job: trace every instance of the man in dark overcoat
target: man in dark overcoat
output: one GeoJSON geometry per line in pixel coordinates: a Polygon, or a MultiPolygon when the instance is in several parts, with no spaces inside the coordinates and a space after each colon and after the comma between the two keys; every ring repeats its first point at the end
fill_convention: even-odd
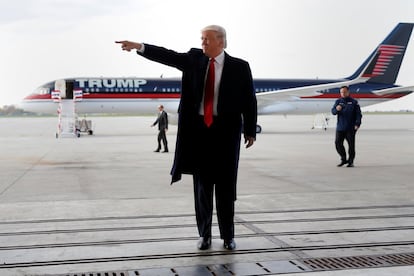
{"type": "Polygon", "coordinates": [[[236,186],[242,131],[246,148],[252,146],[256,137],[257,105],[252,76],[249,64],[245,61],[231,56],[224,51],[227,43],[225,30],[221,26],[211,25],[201,29],[202,49],[192,49],[184,54],[158,46],[128,41],[117,41],[126,52],[137,48],[137,53],[148,59],[182,70],[182,82],[180,102],[178,110],[178,124],[175,157],[171,172],[172,178],[172,183],[181,179],[181,174],[192,174],[194,181],[194,194],[197,225],[200,237],[198,244],[200,250],[210,249],[211,245],[211,231],[213,207],[213,195],[215,190],[216,207],[220,233],[220,238],[224,240],[223,247],[232,251],[236,246],[234,239],[234,203],[236,199],[236,186]],[[212,101],[212,123],[207,123],[206,118],[210,112],[205,104],[211,100],[206,97],[206,85],[209,81],[208,71],[212,65],[213,71],[209,75],[214,75],[214,97],[212,101]]]}

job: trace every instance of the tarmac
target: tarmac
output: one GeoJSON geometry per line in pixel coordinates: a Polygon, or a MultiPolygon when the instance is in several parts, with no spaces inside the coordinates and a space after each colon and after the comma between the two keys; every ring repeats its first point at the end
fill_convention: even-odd
{"type": "Polygon", "coordinates": [[[364,114],[362,127],[357,134],[355,168],[337,167],[339,159],[334,147],[335,117],[331,118],[328,129],[312,129],[314,116],[259,116],[259,122],[263,129],[252,148],[241,149],[235,219],[237,248],[233,251],[223,250],[214,214],[212,249],[200,252],[196,246],[198,238],[194,214],[192,176],[185,175],[180,182],[170,185],[170,171],[174,154],[176,126],[171,124],[167,135],[170,153],[155,153],[157,129],[150,127],[156,117],[91,117],[94,135],[82,133],[81,137],[56,137],[57,117],[0,118],[0,275],[91,275],[95,276],[166,275],[318,275],[414,275],[414,113],[402,114],[364,114]]]}

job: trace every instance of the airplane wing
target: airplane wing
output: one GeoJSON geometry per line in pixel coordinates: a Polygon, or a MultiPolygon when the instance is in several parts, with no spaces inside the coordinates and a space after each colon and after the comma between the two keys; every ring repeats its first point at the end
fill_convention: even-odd
{"type": "Polygon", "coordinates": [[[286,113],[292,112],[296,108],[289,102],[296,100],[301,97],[308,96],[314,96],[322,94],[324,90],[340,87],[346,85],[348,86],[355,83],[365,82],[370,79],[365,77],[361,76],[351,80],[345,79],[342,81],[323,84],[313,85],[279,90],[275,91],[262,92],[256,94],[257,101],[257,105],[259,114],[286,113]]]}
{"type": "Polygon", "coordinates": [[[371,91],[374,93],[379,96],[388,96],[390,95],[402,93],[407,94],[414,92],[414,86],[403,86],[399,87],[388,88],[384,89],[371,91]]]}
{"type": "Polygon", "coordinates": [[[265,105],[268,103],[273,103],[278,101],[282,101],[306,96],[314,96],[322,94],[324,90],[335,88],[347,85],[348,86],[356,83],[365,82],[370,78],[360,77],[355,79],[323,84],[314,85],[299,87],[278,90],[258,93],[256,95],[258,101],[258,105],[265,105]]]}

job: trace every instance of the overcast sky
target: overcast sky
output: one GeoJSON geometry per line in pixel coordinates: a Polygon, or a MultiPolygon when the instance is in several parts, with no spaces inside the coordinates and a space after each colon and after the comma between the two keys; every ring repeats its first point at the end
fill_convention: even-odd
{"type": "MultiPolygon", "coordinates": [[[[102,76],[109,77],[135,76],[140,77],[180,77],[180,71],[140,58],[134,53],[123,52],[113,41],[125,39],[155,44],[179,51],[187,51],[192,47],[200,47],[200,28],[210,24],[219,24],[226,28],[228,37],[228,54],[248,60],[255,78],[337,78],[351,75],[374,49],[399,22],[414,22],[414,0],[266,0],[255,1],[247,0],[211,0],[207,1],[187,0],[16,0],[0,0],[0,82],[2,86],[0,94],[0,106],[17,103],[25,96],[44,83],[61,78],[102,76]]],[[[401,85],[414,85],[414,42],[412,37],[397,82],[401,85]]],[[[410,95],[409,104],[414,110],[414,97],[410,95]]]]}

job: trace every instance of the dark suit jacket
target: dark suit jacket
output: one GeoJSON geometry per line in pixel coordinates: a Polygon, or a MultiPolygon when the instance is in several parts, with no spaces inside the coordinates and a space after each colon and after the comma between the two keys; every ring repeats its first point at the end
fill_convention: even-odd
{"type": "Polygon", "coordinates": [[[361,126],[362,115],[360,107],[358,101],[349,96],[345,98],[338,98],[335,102],[331,110],[332,114],[337,116],[337,126],[336,131],[354,131],[355,126],[361,126]],[[336,107],[337,105],[342,105],[342,110],[337,112],[336,107]]]}
{"type": "Polygon", "coordinates": [[[159,113],[159,115],[156,120],[153,124],[154,127],[157,123],[158,124],[158,128],[159,130],[163,130],[168,129],[168,117],[167,113],[163,110],[163,111],[159,113]]]}
{"type": "MultiPolygon", "coordinates": [[[[257,105],[252,76],[249,64],[245,61],[231,56],[225,52],[225,56],[219,92],[217,107],[217,112],[221,122],[220,141],[217,146],[221,156],[216,156],[213,161],[218,162],[221,174],[230,181],[230,185],[234,185],[233,192],[235,198],[235,193],[242,128],[246,136],[256,137],[257,105]]],[[[182,71],[181,95],[180,99],[176,149],[174,163],[171,172],[173,182],[180,180],[182,174],[192,174],[199,169],[200,162],[199,149],[204,146],[199,144],[199,140],[197,129],[197,120],[199,116],[199,109],[203,97],[204,81],[208,62],[208,58],[201,49],[192,49],[185,53],[180,53],[161,47],[145,44],[145,52],[139,54],[149,59],[178,69],[182,71]]]]}

